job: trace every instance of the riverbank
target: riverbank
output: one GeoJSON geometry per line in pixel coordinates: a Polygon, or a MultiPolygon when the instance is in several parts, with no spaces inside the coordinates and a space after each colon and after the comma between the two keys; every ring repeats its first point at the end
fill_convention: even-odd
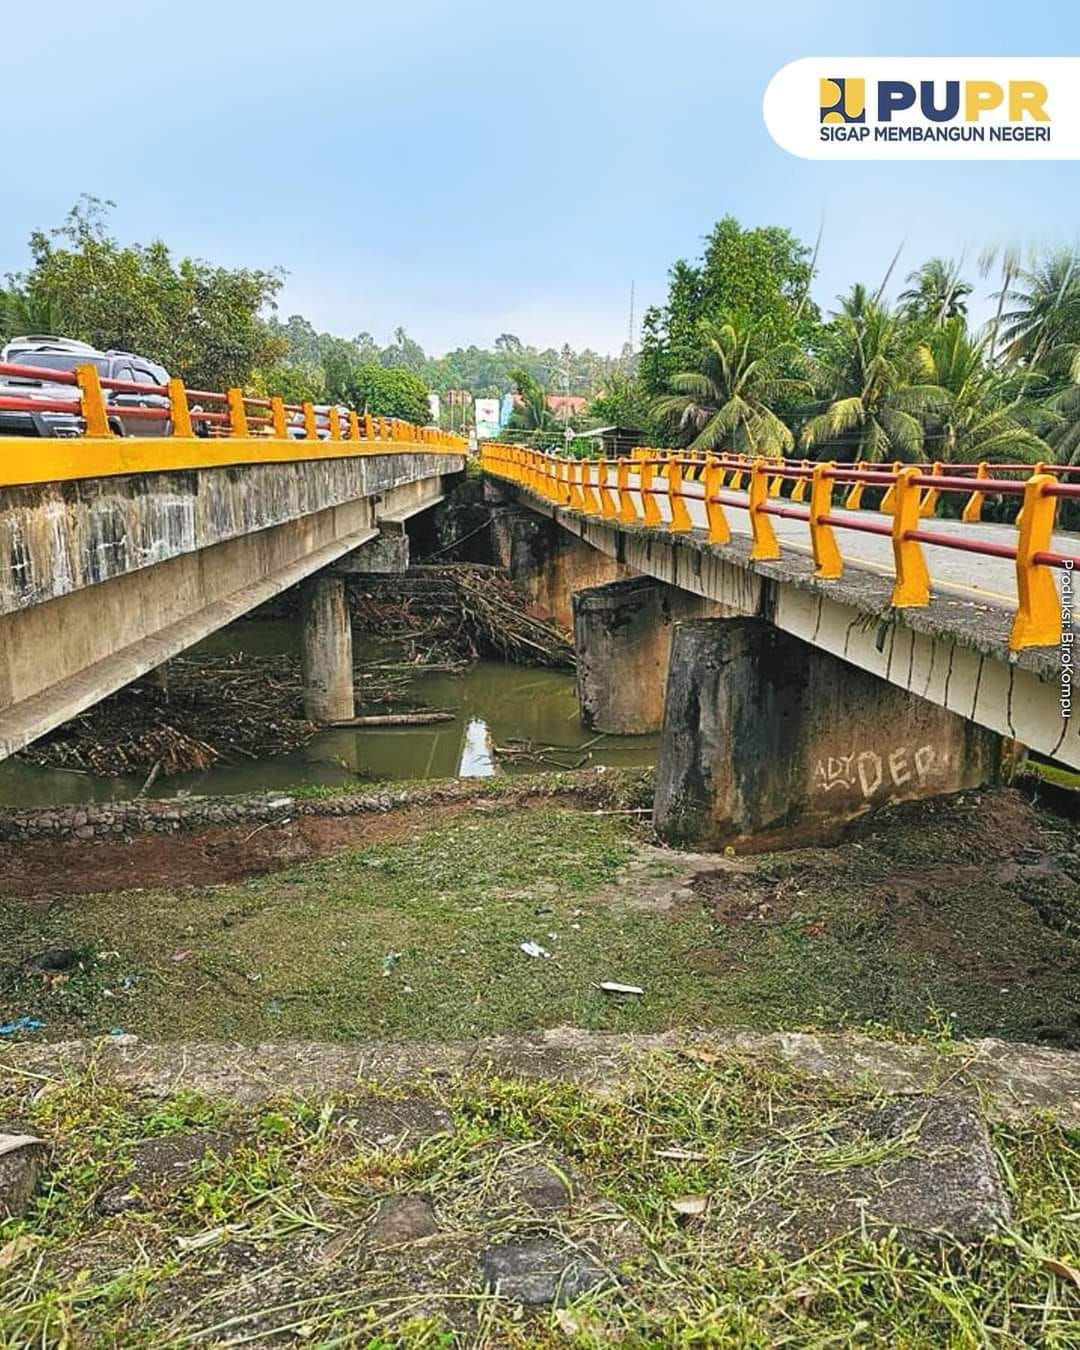
{"type": "Polygon", "coordinates": [[[910,1032],[932,1029],[1080,1046],[1080,844],[1075,825],[1039,810],[1016,790],[989,791],[900,807],[866,818],[840,846],[744,859],[674,853],[650,842],[641,776],[596,773],[411,788],[364,799],[331,796],[262,807],[268,818],[204,830],[172,824],[168,833],[113,840],[5,845],[0,934],[2,1020],[31,1017],[48,1039],[122,1031],[167,1040],[471,1036],[565,1024],[622,1031],[741,1024],[769,1027],[882,1025],[910,1032]],[[639,987],[642,994],[608,993],[605,981],[639,987]]]}

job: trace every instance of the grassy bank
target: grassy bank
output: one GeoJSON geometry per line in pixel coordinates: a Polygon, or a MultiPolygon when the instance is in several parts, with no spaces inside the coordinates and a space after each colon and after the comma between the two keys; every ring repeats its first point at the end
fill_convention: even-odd
{"type": "Polygon", "coordinates": [[[245,882],[74,897],[37,910],[17,901],[0,902],[0,1022],[30,1016],[46,1024],[36,1035],[57,1038],[122,1031],[158,1040],[391,1037],[442,1039],[563,1024],[616,1031],[742,1022],[766,1027],[879,1023],[911,1031],[938,1025],[956,1033],[1080,1044],[1080,868],[1072,825],[1038,814],[1018,793],[996,792],[913,805],[877,816],[840,848],[735,860],[743,872],[643,847],[638,817],[551,806],[527,810],[487,798],[477,809],[404,838],[388,839],[245,882]],[[640,985],[645,997],[615,998],[596,987],[605,979],[640,985]],[[528,941],[551,953],[531,958],[520,949],[528,941]]]}
{"type": "MultiPolygon", "coordinates": [[[[127,1093],[93,1073],[68,1081],[12,1080],[0,1093],[0,1117],[16,1118],[55,1144],[51,1174],[27,1220],[0,1225],[0,1343],[12,1346],[159,1346],[280,1344],[433,1350],[437,1347],[733,1346],[1067,1347],[1079,1342],[1080,1292],[1070,1275],[1080,1180],[1080,1138],[1041,1120],[992,1132],[1013,1212],[1006,1229],[950,1257],[905,1250],[894,1240],[837,1239],[799,1256],[779,1251],[749,1220],[766,1199],[785,1194],[798,1170],[813,1162],[834,1177],[884,1162],[886,1152],[863,1139],[841,1148],[836,1140],[872,1091],[840,1091],[793,1073],[728,1059],[706,1064],[664,1055],[637,1067],[619,1098],[599,1098],[566,1083],[466,1077],[420,1088],[446,1114],[447,1130],[411,1146],[372,1148],[340,1124],[340,1104],[318,1098],[281,1100],[244,1110],[183,1095],[153,1102],[127,1093]],[[611,1277],[563,1310],[528,1309],[485,1292],[476,1254],[494,1238],[538,1230],[539,1219],[506,1191],[506,1167],[544,1158],[570,1183],[574,1201],[554,1223],[562,1241],[600,1252],[611,1277]],[[165,1185],[144,1181],[146,1204],[104,1215],[101,1197],[130,1182],[140,1147],[172,1145],[199,1130],[199,1155],[165,1185]],[[364,1235],[387,1196],[421,1196],[433,1216],[431,1235],[398,1251],[374,1251],[364,1235]],[[681,1218],[675,1201],[690,1194],[709,1200],[703,1217],[681,1218]],[[752,1159],[767,1138],[781,1164],[763,1171],[752,1159]]],[[[362,1089],[348,1099],[351,1109],[370,1109],[370,1097],[362,1089]]]]}

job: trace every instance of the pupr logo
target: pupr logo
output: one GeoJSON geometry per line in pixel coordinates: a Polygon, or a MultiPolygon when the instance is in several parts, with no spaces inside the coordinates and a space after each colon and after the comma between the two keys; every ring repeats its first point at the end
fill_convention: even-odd
{"type": "Polygon", "coordinates": [[[819,110],[821,123],[831,125],[838,124],[865,123],[865,80],[861,78],[820,78],[819,85],[819,110]]]}
{"type": "Polygon", "coordinates": [[[994,57],[858,57],[850,55],[803,58],[784,66],[771,80],[764,94],[763,113],[768,130],[782,147],[807,158],[1080,158],[1080,58],[994,57]]]}

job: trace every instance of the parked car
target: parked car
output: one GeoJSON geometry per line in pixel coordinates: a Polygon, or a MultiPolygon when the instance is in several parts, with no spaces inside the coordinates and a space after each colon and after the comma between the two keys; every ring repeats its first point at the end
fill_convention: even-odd
{"type": "MultiPolygon", "coordinates": [[[[83,342],[47,335],[30,335],[11,339],[0,351],[0,363],[23,365],[44,371],[72,372],[78,365],[93,364],[103,379],[124,380],[141,386],[146,392],[106,391],[110,427],[116,435],[165,436],[171,431],[170,406],[167,391],[168,373],[161,365],[134,354],[113,350],[102,352],[83,342]],[[124,411],[135,408],[156,410],[161,416],[126,416],[124,411]]],[[[83,419],[75,413],[0,408],[0,435],[72,437],[83,433],[83,419]]],[[[74,393],[72,385],[51,381],[46,377],[29,377],[8,374],[0,376],[0,398],[17,398],[44,402],[67,399],[74,393]]]]}

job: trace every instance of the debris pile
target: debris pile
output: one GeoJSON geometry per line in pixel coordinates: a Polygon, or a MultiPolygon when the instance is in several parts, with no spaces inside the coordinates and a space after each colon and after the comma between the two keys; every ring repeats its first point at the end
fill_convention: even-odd
{"type": "Polygon", "coordinates": [[[446,564],[413,567],[405,576],[366,579],[350,593],[355,629],[406,642],[418,660],[473,660],[480,656],[494,656],[517,663],[571,669],[575,664],[572,636],[548,621],[529,614],[522,592],[495,567],[473,564],[446,564]]]}
{"type": "MultiPolygon", "coordinates": [[[[299,658],[291,655],[253,655],[242,652],[228,655],[175,658],[168,666],[168,689],[144,680],[116,693],[25,750],[22,756],[43,766],[102,776],[152,775],[153,779],[206,770],[220,762],[240,762],[295,750],[308,743],[318,727],[304,718],[299,658]]],[[[361,706],[382,705],[407,698],[415,669],[405,666],[362,666],[355,670],[357,697],[361,706]]]]}

